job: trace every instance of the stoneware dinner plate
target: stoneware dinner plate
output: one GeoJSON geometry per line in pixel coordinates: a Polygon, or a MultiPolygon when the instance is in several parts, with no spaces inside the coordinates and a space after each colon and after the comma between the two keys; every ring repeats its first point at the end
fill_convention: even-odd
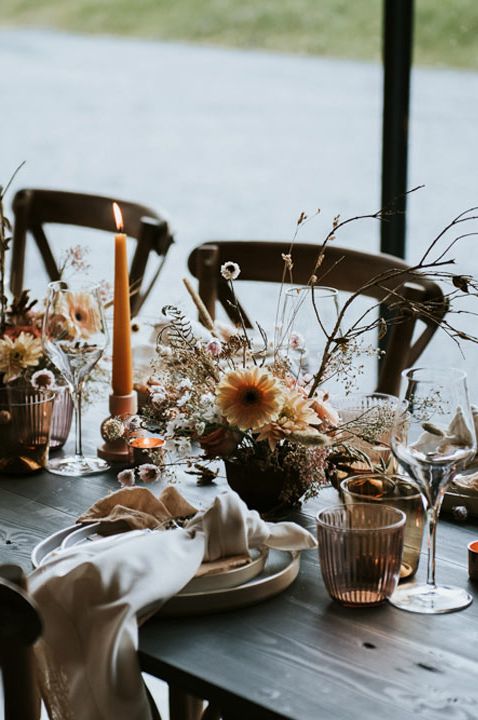
{"type": "MultiPolygon", "coordinates": [[[[115,534],[123,534],[124,530],[119,533],[112,533],[112,524],[97,522],[86,525],[74,525],[57,532],[45,539],[36,546],[32,553],[32,562],[34,569],[48,560],[53,552],[59,552],[86,542],[93,542],[107,536],[111,537],[115,534]]],[[[193,593],[199,593],[225,589],[235,587],[246,583],[260,574],[263,570],[267,560],[268,550],[265,548],[261,550],[251,549],[251,561],[246,564],[213,574],[196,577],[191,580],[182,592],[193,593]]]]}
{"type": "MultiPolygon", "coordinates": [[[[198,592],[187,592],[183,591],[168,601],[159,611],[159,615],[172,617],[207,614],[249,606],[271,598],[285,590],[296,579],[300,566],[300,553],[271,549],[268,554],[267,561],[263,570],[260,574],[251,580],[236,587],[198,592]]],[[[154,608],[144,609],[141,615],[141,619],[151,616],[154,612],[154,608]]]]}
{"type": "Polygon", "coordinates": [[[118,527],[126,528],[125,523],[115,524],[113,533],[113,525],[105,522],[104,531],[100,536],[97,531],[102,524],[101,522],[96,522],[88,525],[81,525],[75,524],[54,533],[43,540],[35,546],[32,552],[31,557],[33,567],[37,568],[47,560],[51,553],[58,551],[87,540],[99,539],[114,534],[118,534],[118,527]]]}
{"type": "Polygon", "coordinates": [[[50,535],[35,546],[31,554],[31,558],[32,564],[35,569],[41,565],[46,559],[49,554],[54,551],[59,549],[63,541],[72,531],[78,529],[77,524],[72,526],[69,526],[50,535]]]}

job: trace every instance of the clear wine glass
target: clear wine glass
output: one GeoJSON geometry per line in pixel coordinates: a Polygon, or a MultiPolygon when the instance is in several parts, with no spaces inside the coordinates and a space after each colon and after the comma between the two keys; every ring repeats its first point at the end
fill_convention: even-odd
{"type": "Polygon", "coordinates": [[[98,285],[68,283],[61,281],[50,283],[42,330],[42,340],[45,353],[61,373],[70,388],[74,403],[75,413],[75,455],[49,461],[48,470],[53,473],[65,476],[80,476],[92,474],[108,469],[108,463],[96,457],[84,457],[82,447],[81,406],[82,395],[85,381],[103,354],[108,341],[108,333],[98,285]]]}
{"type": "Polygon", "coordinates": [[[280,320],[276,328],[275,341],[275,348],[288,358],[296,374],[307,374],[317,370],[325,348],[329,334],[334,330],[339,314],[339,295],[336,289],[324,286],[299,286],[290,288],[286,291],[280,320]]]}
{"type": "Polygon", "coordinates": [[[451,612],[468,606],[472,601],[471,595],[461,588],[436,584],[435,572],[436,527],[444,493],[458,470],[474,457],[477,447],[473,419],[467,390],[466,373],[456,369],[411,368],[402,373],[405,382],[404,397],[408,404],[408,412],[396,414],[391,440],[392,450],[400,464],[404,467],[419,489],[427,516],[428,532],[428,559],[426,583],[402,585],[391,597],[390,602],[397,607],[416,613],[434,614],[451,612]]]}

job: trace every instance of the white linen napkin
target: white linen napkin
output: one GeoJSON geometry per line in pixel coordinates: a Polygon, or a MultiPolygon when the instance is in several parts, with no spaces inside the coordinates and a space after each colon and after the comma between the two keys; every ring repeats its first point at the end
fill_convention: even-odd
{"type": "Polygon", "coordinates": [[[158,608],[185,586],[194,575],[203,561],[247,552],[249,548],[267,546],[282,549],[308,549],[316,546],[315,537],[295,523],[265,523],[255,511],[250,511],[236,493],[228,492],[218,496],[210,508],[194,517],[186,528],[166,531],[139,530],[85,544],[64,551],[33,572],[29,579],[30,589],[39,606],[44,623],[44,633],[38,649],[44,671],[43,686],[52,717],[73,720],[150,720],[151,715],[141,676],[136,653],[138,643],[137,614],[146,609],[158,608]]]}
{"type": "MultiPolygon", "coordinates": [[[[440,453],[453,452],[453,447],[460,444],[467,444],[472,442],[472,435],[466,421],[463,409],[459,405],[447,429],[428,423],[424,423],[425,428],[428,426],[431,430],[425,429],[415,443],[411,445],[414,450],[424,454],[431,453],[440,453]]],[[[471,406],[475,432],[478,433],[478,410],[475,406],[471,406]]]]}

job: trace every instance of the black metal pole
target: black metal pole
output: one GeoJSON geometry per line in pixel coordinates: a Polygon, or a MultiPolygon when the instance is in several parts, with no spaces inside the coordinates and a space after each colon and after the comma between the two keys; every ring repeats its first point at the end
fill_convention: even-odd
{"type": "Polygon", "coordinates": [[[409,109],[410,80],[412,57],[414,0],[384,0],[383,39],[384,85],[382,159],[382,187],[381,208],[388,207],[393,201],[396,212],[381,223],[381,252],[405,258],[406,242],[406,201],[409,109]]]}

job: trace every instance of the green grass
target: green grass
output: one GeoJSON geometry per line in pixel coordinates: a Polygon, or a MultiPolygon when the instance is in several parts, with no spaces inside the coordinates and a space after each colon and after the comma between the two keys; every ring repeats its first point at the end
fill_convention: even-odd
{"type": "MultiPolygon", "coordinates": [[[[380,59],[382,0],[0,0],[0,26],[15,26],[51,27],[81,32],[114,34],[247,48],[258,48],[290,52],[376,60],[380,59]]],[[[420,64],[478,68],[478,0],[416,0],[415,63],[420,64]]]]}

